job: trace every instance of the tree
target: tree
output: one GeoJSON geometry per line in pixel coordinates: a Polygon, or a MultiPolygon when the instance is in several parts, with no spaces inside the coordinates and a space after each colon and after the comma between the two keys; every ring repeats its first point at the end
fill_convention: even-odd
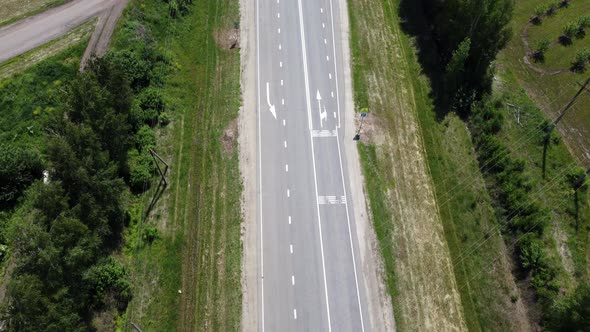
{"type": "Polygon", "coordinates": [[[462,41],[454,52],[452,57],[446,68],[446,86],[448,90],[448,94],[453,99],[452,103],[455,108],[459,110],[459,113],[463,113],[463,110],[470,107],[472,103],[471,97],[465,94],[470,91],[463,86],[465,81],[466,61],[468,60],[471,44],[471,40],[467,37],[462,41]]]}
{"type": "Polygon", "coordinates": [[[511,35],[511,30],[507,25],[510,21],[513,9],[513,0],[423,0],[427,9],[427,17],[433,28],[433,36],[436,42],[439,54],[444,68],[452,61],[461,44],[470,39],[469,55],[464,61],[464,73],[461,77],[462,81],[458,85],[467,89],[466,95],[475,94],[476,98],[481,98],[491,86],[492,71],[490,67],[497,54],[505,45],[511,35]]]}
{"type": "Polygon", "coordinates": [[[590,331],[590,283],[586,282],[578,286],[572,294],[556,302],[549,315],[547,322],[547,326],[550,331],[560,332],[563,331],[590,331]]]}
{"type": "Polygon", "coordinates": [[[550,44],[551,44],[549,40],[545,39],[542,39],[537,43],[536,48],[532,55],[532,58],[536,61],[543,61],[544,59],[545,53],[549,48],[550,44]]]}
{"type": "Polygon", "coordinates": [[[5,207],[12,206],[22,194],[25,189],[36,179],[41,178],[43,168],[39,154],[35,150],[30,148],[26,149],[15,145],[11,143],[0,143],[0,207],[5,207]]]}

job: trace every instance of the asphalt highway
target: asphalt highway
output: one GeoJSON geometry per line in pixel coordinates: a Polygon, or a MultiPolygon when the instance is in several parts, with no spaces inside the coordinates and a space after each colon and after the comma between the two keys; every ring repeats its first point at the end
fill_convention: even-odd
{"type": "Polygon", "coordinates": [[[63,35],[70,30],[94,17],[98,15],[108,7],[113,5],[116,0],[74,0],[64,5],[51,9],[39,14],[15,23],[11,25],[0,28],[0,63],[28,51],[63,35]]]}
{"type": "Polygon", "coordinates": [[[353,227],[354,223],[345,164],[343,144],[352,142],[352,136],[344,137],[342,132],[343,116],[343,76],[337,0],[256,0],[257,41],[258,141],[258,198],[260,293],[258,297],[260,306],[259,331],[368,331],[365,295],[363,291],[358,255],[358,241],[353,227]]]}

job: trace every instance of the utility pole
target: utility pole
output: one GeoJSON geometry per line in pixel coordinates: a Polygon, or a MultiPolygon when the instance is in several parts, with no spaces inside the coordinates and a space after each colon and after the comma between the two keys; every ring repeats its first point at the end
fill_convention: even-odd
{"type": "Polygon", "coordinates": [[[149,151],[156,165],[160,175],[161,175],[161,182],[163,182],[165,187],[166,185],[167,187],[167,182],[165,177],[167,173],[169,166],[154,150],[150,148],[149,151]],[[165,168],[163,172],[162,170],[159,163],[158,164],[158,160],[163,163],[165,166],[165,168]]]}
{"type": "Polygon", "coordinates": [[[353,140],[357,141],[360,140],[360,134],[362,127],[362,126],[364,119],[367,115],[368,108],[365,108],[360,111],[365,111],[360,114],[361,120],[357,131],[353,139],[353,140]]]}
{"type": "Polygon", "coordinates": [[[556,119],[553,124],[551,129],[552,129],[556,126],[566,113],[569,108],[573,105],[575,101],[581,93],[585,90],[587,86],[590,82],[590,78],[588,78],[575,95],[565,107],[560,114],[556,119]]]}

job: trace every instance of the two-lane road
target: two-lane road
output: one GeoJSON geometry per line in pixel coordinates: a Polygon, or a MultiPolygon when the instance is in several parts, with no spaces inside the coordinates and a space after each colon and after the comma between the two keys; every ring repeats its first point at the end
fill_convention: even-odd
{"type": "Polygon", "coordinates": [[[353,137],[343,137],[341,126],[344,114],[341,110],[343,82],[340,38],[338,28],[338,2],[331,0],[256,0],[257,44],[258,131],[259,213],[260,323],[261,331],[368,331],[368,325],[364,316],[366,308],[358,259],[356,233],[350,203],[342,144],[353,137]]]}
{"type": "Polygon", "coordinates": [[[75,0],[61,6],[57,7],[7,26],[0,28],[0,62],[5,61],[21,54],[63,35],[67,32],[92,18],[97,16],[106,9],[112,6],[120,0],[75,0]]]}

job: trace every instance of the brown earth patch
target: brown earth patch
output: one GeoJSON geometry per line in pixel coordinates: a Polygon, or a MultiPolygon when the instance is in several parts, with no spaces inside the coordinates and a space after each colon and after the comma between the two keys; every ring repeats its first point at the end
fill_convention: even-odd
{"type": "Polygon", "coordinates": [[[230,29],[218,30],[214,33],[214,38],[217,45],[221,48],[225,50],[229,50],[239,48],[239,40],[240,36],[239,29],[234,28],[230,29]]]}
{"type": "Polygon", "coordinates": [[[221,139],[223,147],[224,152],[230,155],[235,151],[237,135],[238,123],[236,118],[230,122],[224,131],[223,135],[221,139]]]}

